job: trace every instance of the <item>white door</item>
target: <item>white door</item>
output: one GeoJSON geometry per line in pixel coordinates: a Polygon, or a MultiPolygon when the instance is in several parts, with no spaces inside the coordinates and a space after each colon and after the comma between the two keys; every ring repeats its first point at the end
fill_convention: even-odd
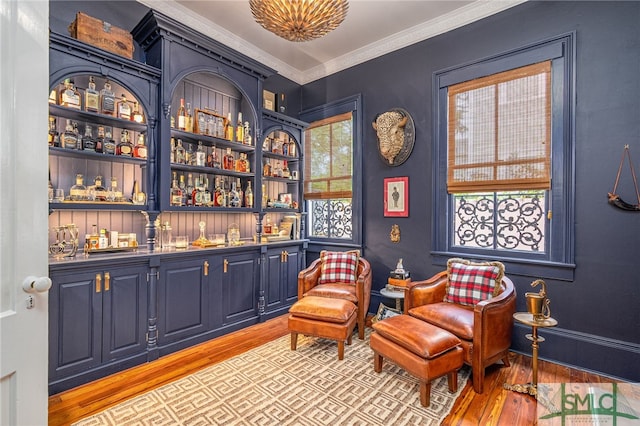
{"type": "Polygon", "coordinates": [[[40,0],[0,0],[0,425],[47,425],[48,301],[47,293],[28,293],[22,290],[22,283],[28,276],[46,277],[48,273],[47,241],[48,225],[47,183],[48,179],[47,123],[48,73],[48,2],[40,0]],[[33,307],[27,308],[28,297],[33,297],[33,307]]]}

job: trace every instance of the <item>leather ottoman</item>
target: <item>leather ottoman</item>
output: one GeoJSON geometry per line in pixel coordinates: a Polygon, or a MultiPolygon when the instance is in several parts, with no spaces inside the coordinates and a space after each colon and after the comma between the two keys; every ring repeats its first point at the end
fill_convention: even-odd
{"type": "Polygon", "coordinates": [[[381,373],[384,358],[387,358],[419,379],[420,385],[420,401],[422,406],[428,407],[430,403],[430,395],[431,381],[441,376],[448,375],[449,392],[455,392],[457,388],[457,372],[463,364],[463,351],[460,345],[460,340],[454,335],[442,329],[408,315],[397,315],[372,324],[374,331],[370,337],[370,346],[374,353],[374,372],[381,373]]]}
{"type": "Polygon", "coordinates": [[[288,327],[291,333],[291,350],[296,350],[298,334],[308,335],[338,341],[338,359],[342,360],[344,356],[344,342],[351,344],[353,331],[357,320],[357,309],[355,304],[347,300],[328,298],[316,296],[306,296],[294,303],[289,310],[288,327]]]}

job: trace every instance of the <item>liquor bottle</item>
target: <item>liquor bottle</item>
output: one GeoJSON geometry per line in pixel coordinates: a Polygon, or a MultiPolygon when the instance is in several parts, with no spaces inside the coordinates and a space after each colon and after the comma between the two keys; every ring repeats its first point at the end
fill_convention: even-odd
{"type": "Polygon", "coordinates": [[[186,162],[186,152],[183,146],[182,141],[181,139],[178,139],[176,148],[175,153],[175,163],[180,164],[185,164],[186,162]]]}
{"type": "Polygon", "coordinates": [[[105,134],[105,130],[104,126],[98,126],[97,129],[97,136],[95,140],[95,151],[99,153],[103,153],[104,151],[105,134]]]}
{"type": "Polygon", "coordinates": [[[243,143],[244,143],[244,125],[242,119],[242,112],[238,112],[238,118],[236,124],[235,134],[236,142],[243,143]]]}
{"type": "Polygon", "coordinates": [[[117,117],[126,120],[131,120],[131,107],[126,98],[126,94],[122,94],[117,106],[117,117]]]}
{"type": "Polygon", "coordinates": [[[73,131],[76,135],[77,136],[76,143],[76,150],[82,150],[82,137],[80,134],[78,127],[78,123],[74,121],[75,122],[72,122],[73,127],[73,131]]]}
{"type": "Polygon", "coordinates": [[[134,182],[132,192],[131,200],[134,205],[142,205],[146,204],[146,194],[139,189],[139,185],[136,179],[134,182]]]}
{"type": "Polygon", "coordinates": [[[92,128],[89,124],[85,125],[85,131],[84,135],[81,140],[82,148],[82,150],[95,152],[96,150],[96,141],[93,136],[92,128]]]}
{"type": "Polygon", "coordinates": [[[116,144],[112,136],[112,128],[110,127],[105,127],[105,136],[103,144],[103,152],[104,154],[115,155],[116,153],[116,144]]]}
{"type": "Polygon", "coordinates": [[[200,112],[197,118],[198,126],[198,133],[201,134],[208,135],[207,121],[204,113],[200,112]]]}
{"type": "Polygon", "coordinates": [[[225,130],[225,139],[232,141],[234,140],[234,126],[231,120],[231,113],[228,113],[226,125],[225,130]]]}
{"type": "Polygon", "coordinates": [[[179,183],[178,185],[181,191],[181,198],[180,205],[185,206],[187,205],[187,196],[188,196],[184,178],[184,175],[180,175],[179,183]]]}
{"type": "Polygon", "coordinates": [[[81,108],[81,97],[79,91],[75,88],[74,81],[66,78],[65,83],[65,88],[62,92],[60,105],[70,108],[80,110],[81,108]]]}
{"type": "Polygon", "coordinates": [[[107,192],[106,200],[110,202],[114,202],[119,201],[122,197],[122,193],[118,186],[117,178],[113,176],[112,175],[110,182],[110,186],[107,192]]]}
{"type": "Polygon", "coordinates": [[[282,147],[282,155],[284,156],[288,156],[289,154],[289,145],[288,141],[283,141],[281,145],[282,147]]]}
{"type": "Polygon", "coordinates": [[[89,241],[88,248],[91,250],[95,250],[99,248],[99,235],[97,227],[97,224],[93,224],[92,227],[92,232],[89,237],[89,241]]]}
{"type": "Polygon", "coordinates": [[[55,88],[51,90],[49,96],[49,104],[57,104],[58,100],[58,94],[56,89],[55,88]]]}
{"type": "Polygon", "coordinates": [[[185,130],[188,132],[193,132],[193,118],[191,110],[191,105],[190,103],[186,103],[185,130]]]}
{"type": "Polygon", "coordinates": [[[54,198],[54,195],[55,191],[51,181],[51,173],[49,169],[48,189],[48,200],[50,203],[53,202],[54,198]]]}
{"type": "Polygon", "coordinates": [[[144,134],[140,133],[138,136],[137,143],[134,147],[133,152],[133,156],[137,158],[146,159],[147,157],[147,148],[145,145],[145,138],[144,134]]]}
{"type": "Polygon", "coordinates": [[[84,184],[84,178],[82,174],[76,174],[76,183],[70,188],[70,192],[69,199],[72,201],[82,201],[86,200],[87,196],[87,190],[84,184]]]}
{"type": "Polygon", "coordinates": [[[195,165],[195,153],[193,150],[192,144],[188,143],[186,148],[185,155],[185,164],[190,165],[195,165]]]}
{"type": "Polygon", "coordinates": [[[170,205],[175,206],[182,206],[182,191],[178,185],[177,172],[174,171],[173,174],[172,186],[170,192],[170,205]]]}
{"type": "Polygon", "coordinates": [[[206,164],[206,153],[202,144],[202,141],[199,141],[195,157],[195,165],[198,166],[204,167],[206,164]]]}
{"type": "Polygon", "coordinates": [[[282,175],[283,178],[287,178],[287,179],[291,177],[290,169],[288,168],[288,164],[287,160],[284,160],[283,162],[282,175]]]}
{"type": "Polygon", "coordinates": [[[209,115],[206,122],[206,134],[212,136],[218,136],[216,128],[216,122],[213,116],[209,115]]]}
{"type": "Polygon", "coordinates": [[[186,130],[186,119],[187,121],[186,112],[184,98],[180,98],[180,106],[177,113],[177,117],[178,129],[184,131],[186,130]]]}
{"type": "Polygon", "coordinates": [[[214,196],[214,206],[221,207],[222,207],[226,206],[225,201],[226,195],[224,189],[221,184],[220,182],[220,178],[216,177],[215,183],[214,196]]]}
{"type": "Polygon", "coordinates": [[[243,207],[244,201],[244,191],[243,191],[240,178],[237,178],[236,181],[236,189],[238,193],[239,202],[238,203],[238,207],[243,207]]]}
{"type": "Polygon", "coordinates": [[[266,221],[263,228],[263,233],[266,234],[271,234],[272,232],[272,226],[270,214],[269,216],[267,213],[266,217],[266,221]]]}
{"type": "Polygon", "coordinates": [[[278,177],[283,177],[283,172],[282,165],[280,161],[276,161],[275,164],[275,166],[273,168],[273,176],[278,177]]]}
{"type": "Polygon", "coordinates": [[[261,203],[262,209],[266,209],[268,206],[268,196],[266,186],[265,184],[262,184],[262,198],[261,203]]]}
{"type": "Polygon", "coordinates": [[[176,161],[176,145],[175,138],[171,137],[170,142],[170,163],[175,163],[176,161]]]}
{"type": "Polygon", "coordinates": [[[116,148],[116,154],[118,155],[132,157],[133,155],[133,144],[131,143],[129,133],[127,129],[122,129],[121,134],[120,141],[116,148]]]}
{"type": "Polygon", "coordinates": [[[235,158],[232,152],[231,148],[226,148],[226,153],[223,158],[223,168],[227,170],[234,170],[235,162],[235,158]]]}
{"type": "Polygon", "coordinates": [[[250,126],[248,121],[244,121],[244,135],[243,144],[251,146],[252,144],[252,139],[250,126]]]}
{"type": "Polygon", "coordinates": [[[297,157],[297,149],[295,141],[291,138],[290,137],[289,142],[288,155],[291,157],[297,157]]]}
{"type": "MultiPolygon", "coordinates": [[[[215,118],[215,136],[219,138],[224,138],[225,136],[225,130],[224,119],[220,115],[216,115],[215,118]]],[[[216,110],[214,114],[218,114],[216,110]]]]}
{"type": "Polygon", "coordinates": [[[91,190],[93,194],[95,201],[107,201],[107,191],[103,184],[103,177],[99,175],[94,178],[94,184],[91,190]]]}
{"type": "Polygon", "coordinates": [[[100,113],[108,115],[114,115],[115,111],[115,95],[112,90],[110,81],[107,79],[104,84],[103,88],[100,92],[100,113]]]}
{"type": "Polygon", "coordinates": [[[60,145],[59,134],[57,131],[57,121],[55,117],[49,115],[48,145],[51,146],[58,146],[60,145]]]}
{"type": "Polygon", "coordinates": [[[236,167],[235,169],[236,171],[245,173],[248,172],[248,165],[247,154],[245,153],[239,153],[239,158],[236,162],[236,167]]]}
{"type": "Polygon", "coordinates": [[[194,195],[193,193],[195,189],[193,178],[191,173],[188,174],[188,175],[186,187],[186,205],[189,206],[193,206],[194,199],[194,195]]]}
{"type": "Polygon", "coordinates": [[[192,191],[192,206],[204,206],[204,177],[196,177],[195,180],[194,187],[192,191]]]}
{"type": "Polygon", "coordinates": [[[144,114],[142,110],[140,108],[139,103],[135,100],[133,111],[131,115],[131,120],[137,123],[143,123],[144,121],[144,114]]]}
{"type": "Polygon", "coordinates": [[[78,136],[74,129],[71,119],[67,119],[66,122],[65,132],[63,133],[62,140],[62,147],[69,149],[77,149],[77,144],[78,136]]]}
{"type": "Polygon", "coordinates": [[[205,176],[204,181],[204,192],[203,205],[207,206],[211,206],[212,202],[212,195],[210,190],[209,189],[209,180],[208,176],[205,176]]]}
{"type": "Polygon", "coordinates": [[[263,176],[269,177],[272,176],[272,171],[270,161],[269,159],[266,159],[264,164],[263,167],[263,176]]]}
{"type": "Polygon", "coordinates": [[[253,198],[253,193],[251,185],[251,181],[249,180],[247,184],[247,188],[246,188],[244,197],[245,199],[244,205],[248,208],[253,208],[254,199],[253,198]]]}
{"type": "Polygon", "coordinates": [[[218,151],[215,145],[212,148],[212,167],[215,168],[220,169],[222,166],[218,152],[218,151]]]}
{"type": "Polygon", "coordinates": [[[100,99],[100,95],[96,88],[94,77],[90,75],[89,79],[88,86],[85,90],[85,110],[91,112],[98,112],[99,110],[100,99]]]}

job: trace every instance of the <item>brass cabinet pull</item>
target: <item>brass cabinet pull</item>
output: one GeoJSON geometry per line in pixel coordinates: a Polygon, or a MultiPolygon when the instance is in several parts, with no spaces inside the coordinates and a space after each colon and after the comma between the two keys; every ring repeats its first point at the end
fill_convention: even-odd
{"type": "Polygon", "coordinates": [[[288,251],[285,250],[284,252],[285,258],[285,262],[289,263],[288,262],[288,255],[289,255],[288,251]]]}
{"type": "Polygon", "coordinates": [[[281,251],[280,258],[280,262],[283,263],[284,261],[284,251],[281,251]]]}
{"type": "Polygon", "coordinates": [[[223,272],[226,273],[227,273],[228,269],[228,263],[229,263],[227,259],[224,259],[223,264],[223,272]]]}
{"type": "Polygon", "coordinates": [[[209,263],[208,261],[204,261],[204,275],[207,276],[208,276],[209,272],[209,263]]]}
{"type": "Polygon", "coordinates": [[[101,291],[101,284],[102,278],[101,274],[96,274],[95,281],[96,279],[96,284],[95,289],[96,293],[100,293],[101,291]]]}
{"type": "Polygon", "coordinates": [[[105,291],[109,291],[110,289],[110,274],[109,272],[105,272],[104,274],[105,282],[104,289],[105,291]]]}

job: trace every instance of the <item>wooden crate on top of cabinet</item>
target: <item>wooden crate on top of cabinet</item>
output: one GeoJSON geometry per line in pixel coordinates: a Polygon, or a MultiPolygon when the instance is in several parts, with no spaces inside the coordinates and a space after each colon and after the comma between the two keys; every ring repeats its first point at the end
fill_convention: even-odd
{"type": "Polygon", "coordinates": [[[121,28],[114,26],[109,23],[81,12],[77,12],[75,20],[69,25],[68,29],[71,36],[76,39],[97,47],[122,56],[132,59],[134,48],[132,34],[121,28]]]}

